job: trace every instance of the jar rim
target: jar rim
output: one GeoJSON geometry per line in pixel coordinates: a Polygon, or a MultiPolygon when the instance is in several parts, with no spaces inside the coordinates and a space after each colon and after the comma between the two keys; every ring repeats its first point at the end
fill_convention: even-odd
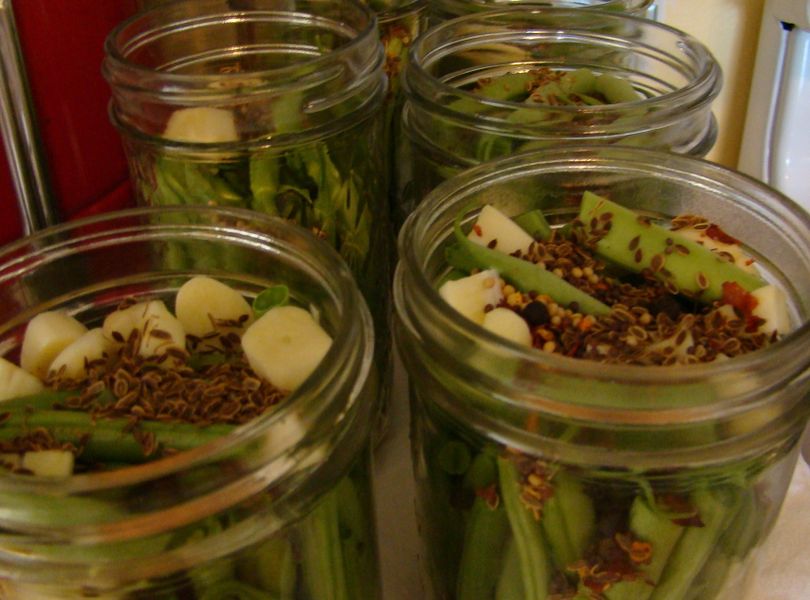
{"type": "MultiPolygon", "coordinates": [[[[630,14],[547,6],[521,5],[467,14],[447,20],[431,28],[415,40],[409,52],[409,63],[403,75],[403,86],[409,103],[428,105],[446,118],[469,124],[486,122],[486,127],[531,131],[542,131],[547,129],[557,135],[561,134],[556,123],[537,119],[529,123],[509,123],[505,120],[457,111],[443,105],[433,104],[433,97],[454,98],[497,109],[512,110],[518,108],[538,114],[546,113],[588,115],[623,115],[624,111],[635,109],[648,109],[637,123],[607,124],[575,131],[576,135],[621,135],[629,131],[644,130],[652,130],[666,126],[683,117],[684,111],[700,110],[716,98],[722,86],[722,71],[707,46],[690,34],[663,23],[630,14]],[[454,30],[462,31],[468,24],[503,25],[502,34],[507,38],[519,36],[522,30],[508,27],[509,18],[528,23],[540,19],[531,29],[533,34],[542,33],[551,39],[571,41],[608,47],[620,47],[631,50],[639,41],[599,31],[613,23],[619,26],[628,25],[644,30],[664,32],[676,39],[679,50],[684,53],[688,52],[698,67],[686,85],[663,94],[643,97],[636,101],[590,106],[527,104],[515,101],[486,98],[450,84],[429,73],[429,66],[455,50],[454,30]],[[594,25],[596,29],[567,27],[563,29],[542,23],[542,18],[557,17],[594,25]]],[[[673,58],[658,48],[644,46],[646,54],[658,53],[662,57],[657,60],[672,62],[673,58]]],[[[484,43],[492,43],[496,39],[488,32],[480,37],[484,43]]],[[[465,47],[472,46],[471,37],[468,33],[464,40],[465,47]]]]}
{"type": "MultiPolygon", "coordinates": [[[[105,58],[103,64],[103,74],[111,83],[119,78],[116,71],[126,71],[131,74],[126,79],[127,83],[115,82],[136,91],[141,88],[132,85],[131,80],[144,80],[145,76],[157,73],[167,89],[176,90],[178,95],[188,97],[190,92],[187,86],[190,82],[202,82],[207,88],[210,82],[226,80],[241,81],[243,93],[259,94],[269,90],[294,89],[311,85],[312,76],[290,80],[287,76],[301,70],[302,66],[309,68],[312,74],[316,74],[320,67],[355,52],[358,47],[376,40],[377,16],[368,6],[356,0],[346,0],[340,4],[352,10],[365,22],[365,26],[358,30],[350,28],[346,23],[296,10],[226,10],[216,13],[176,20],[171,15],[182,15],[180,9],[185,4],[201,5],[215,7],[222,4],[221,0],[184,0],[186,1],[159,5],[137,13],[124,20],[111,30],[105,40],[105,58]],[[348,32],[353,32],[354,36],[338,48],[300,63],[278,67],[241,72],[209,74],[187,74],[155,70],[130,61],[125,49],[134,42],[123,44],[119,40],[126,30],[142,21],[152,19],[161,24],[157,33],[179,27],[188,27],[195,21],[221,23],[227,14],[248,16],[252,13],[267,15],[286,15],[293,21],[302,19],[333,23],[339,25],[348,32]],[[267,83],[244,86],[244,82],[257,78],[266,79],[267,83]]],[[[217,95],[212,93],[210,89],[205,89],[206,101],[217,95]]],[[[143,34],[134,39],[140,44],[149,38],[143,34]]],[[[323,5],[338,4],[329,0],[320,0],[323,5]]]]}
{"type": "MultiPolygon", "coordinates": [[[[330,389],[329,382],[348,370],[340,356],[353,362],[356,375],[346,401],[347,407],[356,404],[371,371],[374,344],[370,314],[349,270],[335,250],[296,225],[284,220],[245,209],[188,205],[180,207],[141,207],[114,211],[86,217],[47,228],[0,248],[0,284],[47,261],[50,253],[58,257],[64,256],[85,243],[107,245],[130,239],[150,239],[180,231],[209,235],[218,240],[229,239],[281,255],[319,276],[326,286],[329,277],[329,295],[345,314],[336,322],[331,347],[312,376],[286,397],[282,404],[204,445],[150,462],[107,471],[73,475],[64,479],[43,480],[24,477],[3,478],[2,489],[62,495],[102,491],[159,479],[220,458],[258,439],[296,413],[313,415],[335,399],[324,391],[330,389]],[[188,216],[222,220],[222,224],[200,223],[161,224],[160,217],[179,213],[188,216]],[[32,248],[37,248],[36,254],[25,253],[32,248]],[[347,349],[354,352],[353,358],[346,355],[347,349]]],[[[295,431],[287,437],[293,446],[275,448],[271,460],[293,449],[302,442],[306,431],[295,431]]],[[[354,419],[344,418],[340,426],[350,428],[354,419]]]]}
{"type": "MultiPolygon", "coordinates": [[[[744,194],[758,202],[766,200],[774,205],[765,207],[768,214],[793,223],[795,228],[810,231],[810,217],[796,202],[754,178],[706,160],[646,148],[597,146],[567,147],[564,154],[555,149],[537,150],[479,165],[443,182],[431,191],[405,221],[398,238],[400,262],[397,267],[394,288],[394,305],[403,327],[421,343],[437,350],[442,342],[431,338],[458,336],[466,344],[494,350],[499,356],[527,365],[527,369],[566,378],[644,386],[665,383],[669,386],[684,386],[707,380],[718,381],[743,371],[747,373],[767,372],[778,364],[782,374],[788,369],[794,376],[810,367],[810,357],[805,350],[810,342],[810,319],[806,319],[772,346],[724,361],[673,367],[608,364],[543,352],[508,341],[466,318],[443,300],[425,270],[425,265],[449,235],[453,220],[460,209],[469,210],[469,196],[499,182],[525,174],[551,173],[558,169],[619,171],[688,180],[694,187],[733,190],[744,188],[744,194]],[[431,310],[430,318],[416,317],[408,312],[416,300],[421,310],[431,310]],[[427,240],[429,228],[434,235],[427,240]]],[[[580,404],[544,398],[543,409],[562,414],[574,414],[583,406],[602,410],[602,416],[609,420],[666,424],[676,420],[688,421],[703,418],[709,412],[755,403],[756,399],[731,399],[724,404],[696,402],[688,407],[644,404],[631,407],[589,402],[580,404]]],[[[448,359],[462,365],[464,358],[448,355],[448,359]]],[[[803,242],[810,248],[810,237],[803,242]]]]}
{"type": "Polygon", "coordinates": [[[639,15],[652,7],[655,0],[528,0],[436,0],[437,7],[449,9],[453,15],[469,14],[467,10],[451,11],[454,6],[462,9],[467,5],[472,5],[477,9],[483,9],[519,5],[524,8],[533,5],[560,8],[576,8],[594,10],[608,10],[617,8],[633,15],[639,15]]]}

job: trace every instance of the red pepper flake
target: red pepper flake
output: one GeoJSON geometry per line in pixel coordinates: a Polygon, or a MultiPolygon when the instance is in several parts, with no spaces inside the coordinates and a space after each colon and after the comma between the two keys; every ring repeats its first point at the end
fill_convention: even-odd
{"type": "Polygon", "coordinates": [[[475,489],[475,495],[485,501],[485,502],[490,509],[494,510],[499,506],[500,500],[497,490],[496,485],[494,484],[481,488],[475,489]]]}
{"type": "Polygon", "coordinates": [[[718,226],[712,223],[705,231],[706,236],[716,241],[727,244],[735,244],[739,245],[739,241],[725,232],[718,226]]]}
{"type": "Polygon", "coordinates": [[[483,234],[482,229],[479,224],[475,224],[472,228],[473,232],[479,237],[483,237],[483,234]]]}
{"type": "Polygon", "coordinates": [[[693,504],[685,497],[673,494],[665,494],[656,497],[657,503],[669,510],[682,516],[671,519],[673,523],[681,526],[702,527],[705,526],[693,504]]]}
{"type": "Polygon", "coordinates": [[[652,547],[650,543],[634,539],[630,535],[617,533],[615,539],[617,543],[627,554],[633,564],[649,564],[652,556],[652,547]]]}
{"type": "Polygon", "coordinates": [[[758,304],[758,299],[735,282],[724,282],[722,285],[722,301],[740,311],[746,320],[746,332],[756,332],[765,320],[753,315],[753,311],[758,304]]]}

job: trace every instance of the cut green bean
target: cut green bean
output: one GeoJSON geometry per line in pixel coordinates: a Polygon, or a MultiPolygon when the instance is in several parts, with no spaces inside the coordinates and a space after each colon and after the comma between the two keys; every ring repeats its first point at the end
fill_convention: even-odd
{"type": "MultiPolygon", "coordinates": [[[[82,448],[82,458],[91,461],[127,463],[139,463],[149,460],[142,446],[133,435],[131,422],[126,419],[111,419],[97,418],[88,413],[72,411],[38,410],[30,413],[24,410],[11,411],[8,417],[0,426],[0,440],[8,441],[31,430],[42,428],[50,432],[55,439],[63,443],[72,443],[82,448]]],[[[202,427],[194,424],[145,421],[139,423],[137,429],[144,433],[154,435],[157,449],[188,450],[213,441],[233,431],[233,425],[219,424],[202,427]]]]}
{"type": "Polygon", "coordinates": [[[537,240],[548,240],[552,233],[552,229],[545,217],[541,209],[534,209],[513,218],[513,221],[533,237],[537,240]]]}
{"type": "Polygon", "coordinates": [[[650,598],[652,600],[670,600],[674,598],[683,598],[694,580],[714,550],[720,537],[736,511],[736,496],[726,490],[696,490],[691,497],[703,526],[687,526],[680,537],[665,567],[659,582],[650,598]]]}
{"type": "Polygon", "coordinates": [[[723,297],[723,284],[729,282],[737,283],[746,290],[751,291],[766,284],[759,276],[745,271],[699,244],[680,235],[676,232],[651,223],[631,210],[595,194],[586,191],[583,196],[579,216],[589,236],[597,237],[596,250],[598,254],[634,272],[649,271],[666,284],[706,302],[718,300],[723,297]]]}
{"type": "Polygon", "coordinates": [[[495,596],[495,600],[523,600],[526,598],[521,578],[521,566],[517,546],[513,538],[508,542],[506,551],[504,557],[501,573],[497,586],[495,596]]]}
{"type": "Polygon", "coordinates": [[[41,410],[51,410],[61,404],[71,396],[78,396],[80,392],[64,390],[51,390],[47,389],[35,394],[13,398],[0,402],[0,412],[19,410],[25,409],[30,411],[41,410]]]}
{"type": "Polygon", "coordinates": [[[302,557],[304,580],[310,597],[322,600],[353,600],[348,592],[339,524],[339,511],[337,495],[334,491],[327,494],[301,524],[302,540],[302,557]]]}
{"type": "Polygon", "coordinates": [[[630,82],[625,79],[608,74],[603,74],[595,78],[593,89],[598,93],[604,96],[608,103],[619,103],[632,102],[641,99],[639,93],[635,90],[630,82]]]}
{"type": "Polygon", "coordinates": [[[279,600],[293,600],[296,582],[296,572],[294,552],[292,546],[288,540],[282,536],[275,536],[262,543],[259,547],[239,559],[236,570],[240,579],[271,595],[279,600]]]}
{"type": "Polygon", "coordinates": [[[482,269],[494,269],[507,281],[522,290],[546,294],[559,304],[566,307],[575,303],[578,310],[587,314],[601,315],[609,313],[611,308],[552,273],[532,263],[476,244],[467,239],[461,229],[459,221],[457,219],[454,230],[459,250],[454,255],[448,254],[448,260],[456,260],[451,266],[462,269],[473,264],[482,269]]]}
{"type": "Polygon", "coordinates": [[[518,102],[528,97],[533,83],[537,80],[537,75],[530,71],[525,72],[508,73],[491,78],[486,82],[479,85],[473,92],[477,95],[482,96],[493,100],[518,102]]]}
{"type": "Polygon", "coordinates": [[[457,600],[493,600],[502,566],[504,546],[509,535],[509,522],[502,504],[491,508],[483,498],[476,497],[467,518],[463,550],[458,572],[457,600]]]}
{"type": "Polygon", "coordinates": [[[520,500],[518,472],[511,460],[501,457],[498,461],[499,480],[501,496],[508,518],[520,560],[520,574],[526,600],[545,600],[548,595],[548,588],[551,577],[548,553],[544,543],[541,525],[523,505],[520,500]]]}
{"type": "Polygon", "coordinates": [[[632,533],[637,539],[651,544],[651,554],[649,562],[639,564],[638,568],[643,577],[639,580],[618,582],[604,593],[606,600],[648,600],[658,582],[671,554],[683,532],[684,527],[673,522],[671,516],[652,507],[644,496],[636,496],[630,509],[629,524],[632,533]]]}

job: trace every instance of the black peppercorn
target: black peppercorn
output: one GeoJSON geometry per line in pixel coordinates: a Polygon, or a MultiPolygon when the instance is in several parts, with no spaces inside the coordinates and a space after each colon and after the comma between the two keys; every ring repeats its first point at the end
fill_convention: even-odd
{"type": "Polygon", "coordinates": [[[550,315],[548,309],[544,303],[538,301],[534,301],[529,303],[521,310],[520,314],[528,323],[532,327],[544,325],[550,321],[550,315]]]}

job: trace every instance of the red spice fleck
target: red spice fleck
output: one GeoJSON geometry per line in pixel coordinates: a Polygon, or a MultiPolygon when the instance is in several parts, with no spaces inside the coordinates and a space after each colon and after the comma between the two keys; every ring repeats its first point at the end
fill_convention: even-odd
{"type": "Polygon", "coordinates": [[[497,508],[499,504],[499,498],[495,484],[485,487],[476,489],[475,494],[486,502],[487,506],[493,510],[497,508]]]}
{"type": "Polygon", "coordinates": [[[732,306],[741,312],[746,321],[746,331],[754,333],[764,321],[760,318],[753,315],[753,311],[758,304],[758,299],[735,282],[723,282],[722,287],[723,293],[722,298],[723,302],[732,306]]]}
{"type": "Polygon", "coordinates": [[[483,235],[480,225],[476,224],[475,224],[472,229],[474,232],[478,237],[482,237],[483,235]]]}
{"type": "Polygon", "coordinates": [[[705,231],[706,236],[714,240],[722,243],[731,244],[739,244],[739,241],[722,230],[719,226],[712,224],[705,231]]]}

